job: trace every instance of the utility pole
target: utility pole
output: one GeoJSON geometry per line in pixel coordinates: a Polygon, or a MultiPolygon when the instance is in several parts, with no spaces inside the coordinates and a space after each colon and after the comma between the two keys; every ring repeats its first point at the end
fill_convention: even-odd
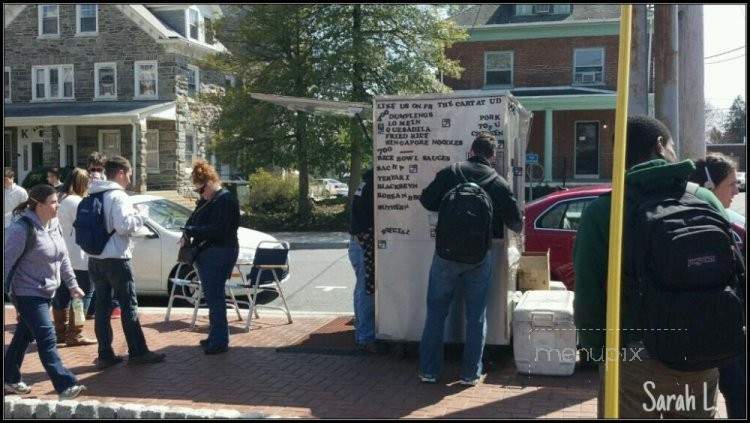
{"type": "Polygon", "coordinates": [[[706,154],[705,127],[704,69],[703,22],[703,5],[697,4],[681,4],[678,10],[679,38],[679,97],[680,159],[694,159],[703,158],[706,154]]]}
{"type": "Polygon", "coordinates": [[[678,6],[670,4],[656,4],[654,8],[654,38],[655,94],[655,117],[665,124],[670,131],[676,147],[679,158],[682,152],[680,141],[678,95],[678,33],[677,14],[678,6]]]}
{"type": "Polygon", "coordinates": [[[649,59],[648,52],[648,33],[647,10],[646,4],[638,4],[633,6],[630,74],[629,95],[628,115],[632,116],[637,115],[648,115],[648,63],[649,59]]]}

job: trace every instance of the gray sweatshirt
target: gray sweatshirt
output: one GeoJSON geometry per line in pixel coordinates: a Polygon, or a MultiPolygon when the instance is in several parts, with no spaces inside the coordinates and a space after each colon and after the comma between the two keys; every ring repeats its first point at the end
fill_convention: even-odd
{"type": "MultiPolygon", "coordinates": [[[[11,290],[15,296],[32,296],[52,299],[62,280],[69,289],[78,287],[74,272],[69,259],[66,245],[59,227],[58,218],[53,218],[45,229],[36,213],[30,210],[25,210],[21,215],[29,217],[34,224],[36,243],[21,260],[16,267],[11,284],[11,290]]],[[[6,281],[11,268],[18,260],[25,248],[27,235],[26,223],[16,220],[7,228],[4,249],[3,281],[6,281]]]]}

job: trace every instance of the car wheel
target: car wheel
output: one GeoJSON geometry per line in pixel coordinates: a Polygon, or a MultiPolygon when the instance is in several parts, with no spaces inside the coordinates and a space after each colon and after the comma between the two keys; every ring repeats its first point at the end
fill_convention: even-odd
{"type": "MultiPolygon", "coordinates": [[[[181,279],[198,280],[199,278],[196,270],[192,266],[182,265],[178,275],[175,275],[178,266],[174,267],[170,275],[170,279],[174,277],[181,279]]],[[[177,286],[175,294],[192,297],[195,293],[196,289],[190,286],[177,286]]],[[[193,304],[183,299],[175,299],[174,305],[181,306],[193,306],[193,304]]],[[[168,296],[172,291],[172,282],[168,280],[167,288],[168,286],[168,296]]]]}

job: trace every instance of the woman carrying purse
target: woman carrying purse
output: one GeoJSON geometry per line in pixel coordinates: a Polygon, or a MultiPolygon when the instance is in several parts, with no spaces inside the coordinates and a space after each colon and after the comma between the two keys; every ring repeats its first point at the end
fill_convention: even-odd
{"type": "Polygon", "coordinates": [[[236,198],[223,188],[216,170],[205,161],[197,161],[190,176],[196,192],[202,195],[196,205],[196,209],[187,221],[182,241],[181,256],[186,257],[184,261],[191,261],[201,280],[201,287],[209,308],[209,333],[208,338],[200,342],[207,355],[218,354],[228,351],[229,337],[229,329],[226,315],[225,288],[226,282],[230,277],[238,257],[239,247],[237,232],[239,224],[239,204],[236,198]]]}

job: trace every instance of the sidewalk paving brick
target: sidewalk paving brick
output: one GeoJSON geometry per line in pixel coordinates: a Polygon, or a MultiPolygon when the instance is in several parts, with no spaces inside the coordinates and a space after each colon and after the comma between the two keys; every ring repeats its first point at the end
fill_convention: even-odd
{"type": "MultiPolygon", "coordinates": [[[[241,324],[230,313],[230,352],[207,357],[197,343],[207,335],[207,316],[199,316],[195,330],[190,328],[190,313],[178,311],[170,322],[163,322],[163,314],[141,313],[140,318],[149,349],[167,354],[165,362],[137,367],[120,364],[100,372],[94,365],[98,346],[64,347],[59,349],[64,363],[88,389],[78,400],[84,404],[92,400],[105,404],[112,403],[125,404],[118,411],[99,406],[100,417],[119,417],[172,416],[187,409],[210,409],[217,413],[216,417],[231,417],[235,413],[260,413],[290,418],[562,418],[571,419],[596,418],[598,377],[596,368],[579,368],[571,377],[541,377],[516,374],[511,358],[489,373],[483,385],[471,387],[457,385],[459,362],[448,359],[440,384],[424,385],[417,379],[417,359],[391,356],[355,356],[276,352],[276,348],[291,345],[332,321],[336,316],[295,316],[293,324],[287,324],[284,315],[261,314],[248,334],[240,330],[241,324]]],[[[23,398],[57,400],[57,396],[35,352],[28,353],[22,367],[23,379],[33,390],[23,398]]],[[[117,354],[127,355],[127,348],[119,321],[113,321],[114,349],[117,354]]],[[[4,342],[6,350],[15,328],[14,312],[5,308],[4,342]]],[[[57,402],[58,417],[61,412],[72,417],[87,409],[76,410],[73,402],[57,402]]],[[[93,321],[86,321],[84,334],[93,337],[93,321]]],[[[726,417],[723,398],[719,396],[719,417],[726,417]]],[[[21,402],[14,402],[15,411],[21,402]]]]}

